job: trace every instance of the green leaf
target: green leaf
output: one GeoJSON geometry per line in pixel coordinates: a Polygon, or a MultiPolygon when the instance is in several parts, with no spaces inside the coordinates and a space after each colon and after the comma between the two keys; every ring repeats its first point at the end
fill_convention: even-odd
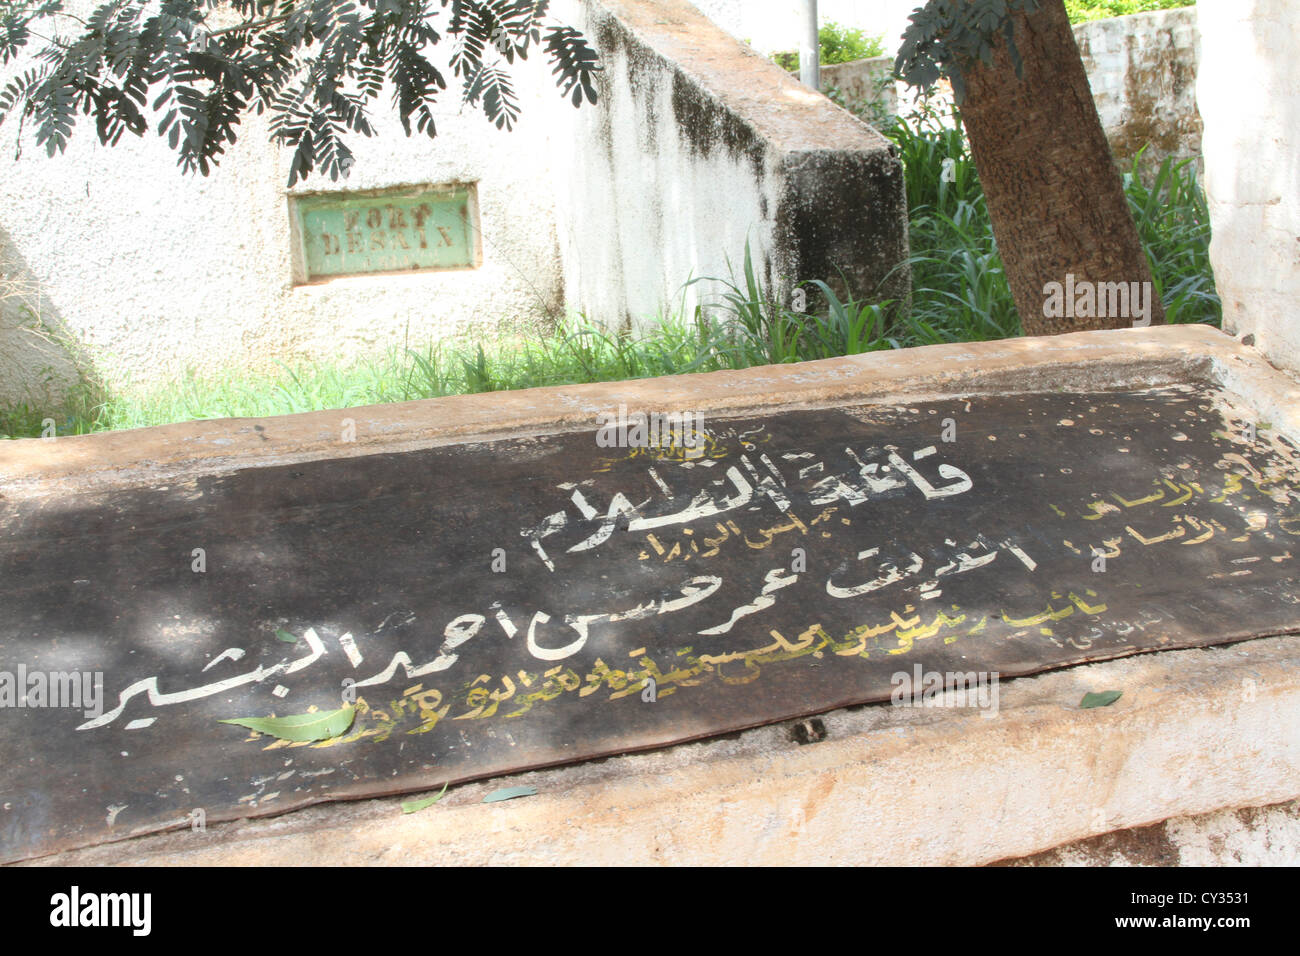
{"type": "Polygon", "coordinates": [[[401,804],[402,812],[405,814],[414,813],[424,809],[438,802],[446,792],[448,784],[444,784],[443,790],[434,796],[406,801],[401,804]]]}
{"type": "Polygon", "coordinates": [[[297,637],[283,629],[277,629],[275,635],[279,641],[287,643],[297,643],[297,637]]]}
{"type": "Polygon", "coordinates": [[[1121,697],[1122,692],[1113,690],[1096,693],[1089,692],[1084,695],[1080,704],[1080,709],[1087,709],[1108,706],[1112,704],[1121,697]]]}
{"type": "Polygon", "coordinates": [[[518,786],[516,787],[505,788],[494,791],[483,798],[482,803],[488,803],[495,802],[534,795],[538,792],[536,788],[531,786],[518,786]]]}
{"type": "Polygon", "coordinates": [[[351,726],[355,716],[355,708],[349,705],[335,711],[319,712],[281,717],[251,717],[221,720],[220,722],[242,726],[257,732],[296,742],[306,742],[324,740],[343,735],[351,726]]]}

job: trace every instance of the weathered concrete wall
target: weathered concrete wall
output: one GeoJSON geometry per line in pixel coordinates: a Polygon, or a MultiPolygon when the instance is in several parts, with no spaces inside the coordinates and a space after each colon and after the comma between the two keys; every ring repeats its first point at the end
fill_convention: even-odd
{"type": "Polygon", "coordinates": [[[885,118],[897,115],[899,104],[899,87],[903,85],[892,79],[894,60],[892,53],[880,56],[840,64],[824,65],[820,67],[821,89],[830,95],[832,90],[838,91],[846,106],[857,113],[864,106],[870,110],[869,116],[879,115],[885,118]]]}
{"type": "Polygon", "coordinates": [[[722,32],[685,0],[578,2],[559,6],[597,44],[604,63],[599,111],[554,107],[556,142],[571,144],[557,164],[557,212],[564,265],[566,303],[577,312],[630,324],[708,299],[709,287],[682,285],[691,277],[740,278],[747,240],[761,281],[783,301],[795,283],[815,278],[834,282],[841,267],[858,294],[906,298],[911,281],[904,267],[885,284],[885,276],[907,259],[907,221],[901,167],[885,139],[722,32]]]}
{"type": "MultiPolygon", "coordinates": [[[[1199,157],[1202,125],[1196,102],[1197,52],[1197,11],[1195,6],[1088,22],[1074,26],[1074,32],[1087,73],[1096,107],[1116,158],[1127,165],[1143,146],[1150,146],[1142,164],[1146,169],[1170,156],[1176,160],[1199,157]]],[[[1228,87],[1236,98],[1242,95],[1239,76],[1228,87]]]]}
{"type": "Polygon", "coordinates": [[[1300,9],[1290,0],[1200,0],[1199,13],[1203,40],[1197,94],[1204,121],[1205,182],[1213,232],[1211,259],[1223,304],[1225,330],[1248,337],[1275,365],[1300,373],[1300,9]],[[1242,82],[1250,83],[1249,95],[1242,95],[1242,82]]]}
{"type": "MultiPolygon", "coordinates": [[[[478,270],[345,278],[310,286],[293,284],[287,183],[289,152],[269,146],[265,119],[250,119],[211,177],[183,177],[166,142],[149,132],[143,140],[127,137],[113,150],[99,146],[91,121],[82,118],[66,153],[51,159],[35,143],[28,123],[18,160],[17,118],[0,127],[0,252],[40,292],[44,319],[91,346],[110,366],[130,370],[136,381],[161,378],[189,366],[208,370],[223,364],[260,365],[295,355],[334,360],[410,340],[414,343],[502,320],[525,323],[559,306],[559,279],[549,174],[543,113],[536,101],[559,97],[539,61],[536,83],[520,84],[524,113],[513,133],[498,131],[477,111],[460,112],[455,82],[437,110],[437,139],[406,138],[384,97],[374,115],[377,137],[351,140],[358,161],[350,179],[335,184],[317,175],[293,191],[373,188],[430,182],[479,181],[484,264],[478,270]]],[[[14,328],[23,318],[14,299],[0,306],[0,402],[21,398],[50,359],[39,354],[33,337],[14,328]]],[[[70,11],[87,16],[98,0],[76,0],[70,11]]]]}

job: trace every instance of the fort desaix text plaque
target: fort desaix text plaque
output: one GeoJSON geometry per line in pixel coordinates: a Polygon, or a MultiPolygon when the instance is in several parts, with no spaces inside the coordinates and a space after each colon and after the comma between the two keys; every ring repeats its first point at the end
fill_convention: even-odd
{"type": "Polygon", "coordinates": [[[476,196],[472,183],[364,193],[338,193],[291,197],[291,206],[301,250],[303,280],[313,281],[337,276],[442,269],[469,269],[479,265],[476,196]]]}

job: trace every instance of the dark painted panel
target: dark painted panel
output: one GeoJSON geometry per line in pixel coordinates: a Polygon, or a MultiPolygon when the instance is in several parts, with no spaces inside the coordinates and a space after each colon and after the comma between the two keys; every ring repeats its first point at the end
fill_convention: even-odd
{"type": "Polygon", "coordinates": [[[914,671],[1013,674],[1151,650],[1232,641],[1295,629],[1300,621],[1294,554],[1300,544],[1300,496],[1294,448],[1227,438],[1243,424],[1223,421],[1205,392],[1171,388],[1140,393],[1012,396],[900,407],[794,412],[745,421],[709,421],[703,449],[599,448],[593,432],[250,470],[194,483],[0,506],[0,672],[9,673],[102,672],[104,713],[88,718],[79,708],[0,708],[2,854],[7,860],[183,824],[196,807],[210,820],[278,812],[320,800],[397,792],[707,736],[862,702],[887,700],[914,671]],[[225,718],[338,708],[346,679],[354,682],[360,712],[351,733],[322,745],[288,745],[217,722],[225,718]],[[656,679],[657,700],[642,700],[647,676],[656,679]],[[201,547],[207,570],[191,568],[201,547]],[[1109,555],[1097,571],[1094,547],[1109,555]]]}

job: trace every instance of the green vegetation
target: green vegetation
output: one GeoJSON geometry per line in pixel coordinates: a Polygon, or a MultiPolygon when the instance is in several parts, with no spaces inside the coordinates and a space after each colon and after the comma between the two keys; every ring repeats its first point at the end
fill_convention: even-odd
{"type": "MultiPolygon", "coordinates": [[[[820,65],[832,65],[879,56],[886,52],[882,36],[868,36],[863,30],[845,27],[830,20],[819,27],[820,65]]],[[[787,71],[799,72],[799,54],[795,52],[782,52],[773,55],[772,60],[787,71]]]]}
{"type": "MultiPolygon", "coordinates": [[[[959,122],[943,123],[940,114],[924,106],[911,117],[901,118],[885,131],[895,145],[904,164],[909,211],[913,294],[910,335],[918,341],[971,341],[1020,335],[1020,321],[1003,271],[982,189],[959,122]],[[951,161],[947,178],[942,174],[946,159],[951,161]]],[[[1210,225],[1207,205],[1191,159],[1176,163],[1165,160],[1147,184],[1138,174],[1139,156],[1124,177],[1126,194],[1151,265],[1156,291],[1165,305],[1167,321],[1219,323],[1222,313],[1209,260],[1210,225]]]]}
{"type": "MultiPolygon", "coordinates": [[[[235,367],[211,375],[191,370],[164,385],[146,388],[104,387],[87,379],[74,388],[56,418],[56,434],[68,435],[210,418],[255,417],[482,392],[742,368],[914,344],[904,337],[881,338],[885,305],[840,302],[828,288],[830,306],[820,315],[808,316],[775,306],[760,288],[747,257],[741,286],[732,285],[717,303],[698,309],[687,319],[680,312],[643,335],[612,332],[577,317],[544,335],[506,336],[478,344],[444,343],[416,349],[395,347],[377,356],[346,363],[296,361],[277,364],[264,372],[235,367]]],[[[51,413],[33,402],[0,411],[0,438],[40,436],[42,419],[51,413]]]]}
{"type": "Polygon", "coordinates": [[[1065,0],[1065,5],[1072,23],[1077,23],[1138,13],[1192,6],[1196,4],[1187,0],[1065,0]]]}
{"type": "Polygon", "coordinates": [[[834,65],[879,56],[885,53],[882,36],[868,36],[863,30],[846,27],[829,20],[819,28],[820,63],[824,65],[834,65]]]}
{"type": "MultiPolygon", "coordinates": [[[[741,368],[936,343],[996,339],[1020,334],[1020,323],[1003,271],[979,180],[961,128],[928,107],[885,128],[903,160],[910,219],[912,298],[910,313],[900,315],[899,302],[869,302],[869,289],[857,296],[816,281],[805,284],[809,313],[775,302],[756,277],[749,255],[693,315],[682,308],[642,334],[609,331],[577,317],[543,334],[503,335],[485,342],[428,344],[421,348],[394,347],[383,354],[355,362],[287,362],[259,372],[238,366],[218,374],[187,373],[158,387],[142,388],[118,381],[110,387],[87,370],[56,414],[39,400],[0,411],[0,437],[38,437],[44,417],[55,417],[57,434],[66,435],[218,417],[254,417],[480,392],[741,368]]],[[[1218,323],[1221,313],[1208,258],[1209,218],[1192,163],[1165,162],[1147,184],[1132,171],[1125,176],[1125,187],[1169,321],[1218,323]]]]}

